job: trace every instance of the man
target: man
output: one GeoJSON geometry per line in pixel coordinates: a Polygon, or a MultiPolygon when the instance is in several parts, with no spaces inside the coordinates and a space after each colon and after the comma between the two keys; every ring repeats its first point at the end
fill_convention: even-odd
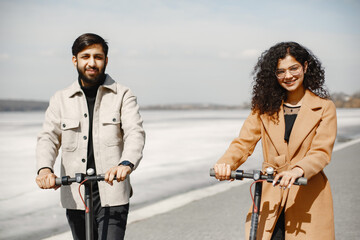
{"type": "MultiPolygon", "coordinates": [[[[79,76],[77,81],[67,88],[56,93],[51,99],[46,113],[42,131],[39,135],[36,150],[38,175],[36,181],[39,187],[43,189],[57,188],[53,168],[60,147],[62,148],[61,175],[73,176],[77,173],[86,173],[88,168],[93,168],[98,175],[105,172],[105,182],[93,183],[94,219],[94,231],[95,239],[124,239],[129,203],[132,192],[129,175],[138,165],[141,159],[145,140],[145,135],[139,110],[135,97],[129,89],[115,82],[105,71],[108,60],[108,46],[104,39],[95,34],[88,33],[80,36],[76,39],[72,47],[72,61],[78,72],[79,76]]],[[[77,184],[61,187],[61,202],[66,211],[67,217],[74,239],[85,239],[85,222],[84,205],[80,197],[77,184]]]]}

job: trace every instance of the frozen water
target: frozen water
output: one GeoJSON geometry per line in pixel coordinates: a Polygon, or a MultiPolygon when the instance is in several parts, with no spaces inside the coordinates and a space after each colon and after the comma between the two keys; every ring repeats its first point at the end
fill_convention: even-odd
{"type": "MultiPolygon", "coordinates": [[[[244,121],[249,114],[248,110],[207,111],[143,111],[144,126],[147,136],[143,159],[137,170],[132,174],[131,179],[135,194],[131,200],[131,209],[136,209],[162,199],[198,188],[211,185],[216,182],[208,175],[209,169],[225,151],[232,139],[236,137],[244,121]]],[[[39,189],[34,180],[36,175],[35,162],[35,155],[36,137],[41,128],[44,115],[44,112],[1,112],[0,117],[0,188],[0,239],[39,239],[46,236],[68,230],[65,214],[59,203],[59,191],[39,189]]],[[[338,141],[344,141],[360,137],[360,109],[338,109],[338,141]]],[[[262,158],[259,144],[254,153],[242,167],[242,169],[252,169],[261,167],[262,158]]],[[[59,160],[55,167],[55,172],[59,177],[59,160]]]]}

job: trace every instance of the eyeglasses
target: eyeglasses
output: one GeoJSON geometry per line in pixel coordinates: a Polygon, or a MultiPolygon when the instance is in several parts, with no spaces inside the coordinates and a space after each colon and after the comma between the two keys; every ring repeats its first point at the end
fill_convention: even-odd
{"type": "Polygon", "coordinates": [[[279,79],[284,79],[286,75],[286,73],[288,70],[290,74],[295,77],[299,76],[301,72],[302,68],[302,66],[300,65],[296,65],[292,66],[288,69],[277,69],[275,72],[276,77],[279,79]]]}

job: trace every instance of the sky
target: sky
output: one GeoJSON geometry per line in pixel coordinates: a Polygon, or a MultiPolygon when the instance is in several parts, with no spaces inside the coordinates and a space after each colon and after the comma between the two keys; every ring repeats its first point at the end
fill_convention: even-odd
{"type": "Polygon", "coordinates": [[[0,99],[14,99],[47,101],[57,91],[66,87],[77,79],[77,73],[71,61],[71,47],[75,39],[80,35],[87,32],[99,34],[109,43],[109,61],[106,71],[112,78],[131,89],[137,95],[139,104],[144,105],[190,103],[237,105],[250,101],[252,88],[252,71],[260,54],[278,42],[287,41],[296,41],[311,50],[322,61],[326,74],[326,84],[330,92],[342,92],[351,94],[360,90],[360,62],[358,58],[360,51],[360,1],[352,0],[337,0],[270,1],[262,0],[251,1],[231,0],[62,0],[0,0],[0,99]]]}

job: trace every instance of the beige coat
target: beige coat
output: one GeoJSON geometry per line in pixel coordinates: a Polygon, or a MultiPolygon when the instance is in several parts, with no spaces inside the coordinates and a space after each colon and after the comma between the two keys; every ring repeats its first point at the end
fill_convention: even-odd
{"type": "MultiPolygon", "coordinates": [[[[132,162],[136,168],[141,160],[145,137],[138,105],[135,97],[129,89],[115,82],[108,74],[105,83],[99,87],[94,107],[93,120],[93,146],[96,169],[98,174],[104,173],[110,168],[117,165],[124,160],[132,162]]],[[[51,99],[46,113],[42,131],[38,136],[36,152],[37,162],[37,170],[46,167],[53,169],[54,164],[60,148],[62,149],[61,160],[61,176],[68,175],[72,176],[76,173],[86,173],[89,122],[86,98],[77,81],[69,87],[56,93],[51,99]]],[[[113,206],[127,204],[129,200],[131,188],[129,176],[124,182],[116,183],[111,186],[104,182],[99,182],[99,191],[102,206],[113,206]]],[[[70,209],[84,209],[84,205],[81,200],[78,191],[78,183],[61,187],[61,200],[63,207],[70,209]]]]}
{"type": "MultiPolygon", "coordinates": [[[[234,171],[243,163],[254,150],[256,144],[261,138],[264,159],[263,171],[270,165],[278,172],[291,169],[297,166],[304,170],[304,175],[308,180],[307,186],[293,186],[289,189],[283,190],[268,183],[263,183],[263,187],[258,234],[257,239],[270,239],[277,219],[285,206],[285,217],[286,239],[335,239],[334,230],[333,201],[329,183],[323,171],[324,167],[330,162],[333,146],[337,132],[336,109],[332,101],[323,99],[307,90],[304,97],[302,105],[295,122],[290,136],[289,145],[284,139],[285,125],[284,120],[283,107],[280,108],[278,122],[273,121],[268,115],[260,115],[254,112],[246,120],[241,130],[238,138],[234,139],[230,146],[218,163],[229,163],[234,171]]],[[[248,239],[251,217],[251,211],[249,211],[246,221],[246,239],[248,239]]]]}

